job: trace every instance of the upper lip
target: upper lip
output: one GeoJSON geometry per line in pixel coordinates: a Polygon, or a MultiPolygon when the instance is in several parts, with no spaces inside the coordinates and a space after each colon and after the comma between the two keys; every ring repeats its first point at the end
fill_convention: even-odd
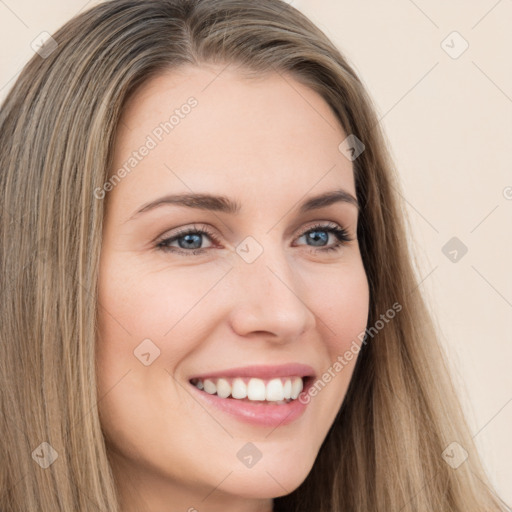
{"type": "Polygon", "coordinates": [[[195,375],[189,378],[190,380],[195,379],[203,380],[209,378],[232,377],[254,377],[262,379],[269,379],[273,378],[294,376],[305,377],[313,377],[315,373],[314,369],[309,365],[298,363],[292,363],[280,365],[255,365],[242,367],[232,368],[195,375]]]}

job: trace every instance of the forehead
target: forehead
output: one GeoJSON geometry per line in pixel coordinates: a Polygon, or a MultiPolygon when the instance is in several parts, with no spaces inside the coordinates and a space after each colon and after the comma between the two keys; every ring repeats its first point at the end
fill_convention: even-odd
{"type": "Polygon", "coordinates": [[[320,95],[288,75],[277,73],[249,77],[235,68],[210,65],[198,67],[187,66],[166,72],[149,80],[132,95],[125,107],[118,131],[114,159],[114,171],[126,163],[135,150],[145,145],[151,147],[146,156],[137,163],[123,187],[136,189],[144,185],[145,190],[157,194],[181,178],[181,188],[226,191],[226,187],[243,187],[244,192],[262,192],[257,187],[277,187],[292,194],[304,193],[317,186],[316,192],[339,184],[355,194],[352,165],[337,147],[347,137],[333,111],[320,95]]]}

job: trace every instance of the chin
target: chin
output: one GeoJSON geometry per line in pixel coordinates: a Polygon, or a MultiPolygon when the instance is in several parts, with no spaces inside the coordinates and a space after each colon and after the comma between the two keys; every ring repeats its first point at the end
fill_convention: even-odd
{"type": "Polygon", "coordinates": [[[312,464],[306,464],[294,460],[284,464],[280,463],[262,465],[263,458],[252,469],[240,469],[233,473],[225,482],[226,486],[223,486],[223,490],[248,499],[262,499],[275,498],[289,494],[299,487],[306,478],[311,470],[312,464]],[[260,463],[261,467],[257,468],[260,463]]]}

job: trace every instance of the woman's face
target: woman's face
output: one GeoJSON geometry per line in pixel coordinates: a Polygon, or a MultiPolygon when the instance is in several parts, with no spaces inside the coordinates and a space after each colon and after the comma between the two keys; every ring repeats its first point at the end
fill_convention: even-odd
{"type": "Polygon", "coordinates": [[[358,210],[348,197],[356,197],[352,163],[337,149],[346,136],[326,102],[316,93],[290,77],[274,74],[250,80],[231,67],[186,67],[149,80],[127,103],[116,141],[112,171],[115,175],[96,196],[107,201],[99,279],[98,394],[100,416],[124,502],[123,512],[142,509],[188,511],[270,510],[271,498],[291,493],[305,479],[344,399],[356,360],[342,357],[366,327],[369,297],[368,285],[356,237],[358,210]],[[283,400],[316,383],[319,390],[302,400],[283,400]],[[331,200],[310,200],[331,193],[331,200]]]}

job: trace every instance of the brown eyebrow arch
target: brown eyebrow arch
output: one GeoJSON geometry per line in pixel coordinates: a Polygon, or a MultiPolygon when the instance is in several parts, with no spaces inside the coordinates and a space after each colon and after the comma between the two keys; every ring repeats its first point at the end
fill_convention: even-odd
{"type": "Polygon", "coordinates": [[[329,206],[338,202],[342,202],[354,205],[359,210],[359,202],[352,194],[342,189],[338,189],[309,198],[300,208],[300,213],[304,213],[316,209],[329,206]]]}
{"type": "MultiPolygon", "coordinates": [[[[204,210],[214,211],[232,214],[236,214],[240,212],[241,208],[241,204],[225,196],[195,193],[188,193],[190,194],[167,195],[144,205],[132,215],[129,220],[131,220],[140,214],[168,204],[182,206],[204,210]]],[[[326,207],[338,202],[342,202],[354,205],[359,209],[359,204],[356,198],[348,192],[342,189],[338,189],[311,197],[301,205],[299,212],[302,214],[312,210],[326,207]]]]}

